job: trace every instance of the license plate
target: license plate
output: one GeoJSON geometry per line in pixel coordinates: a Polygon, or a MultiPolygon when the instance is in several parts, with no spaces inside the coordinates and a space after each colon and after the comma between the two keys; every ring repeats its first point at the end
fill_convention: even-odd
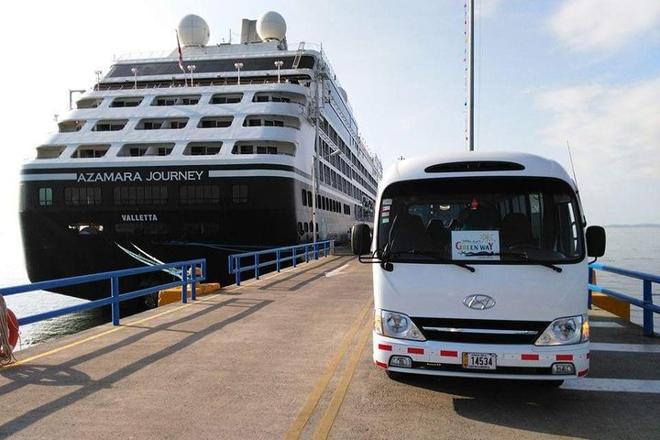
{"type": "Polygon", "coordinates": [[[462,353],[462,364],[463,368],[476,369],[485,369],[492,370],[496,369],[496,363],[497,355],[492,353],[462,353]]]}

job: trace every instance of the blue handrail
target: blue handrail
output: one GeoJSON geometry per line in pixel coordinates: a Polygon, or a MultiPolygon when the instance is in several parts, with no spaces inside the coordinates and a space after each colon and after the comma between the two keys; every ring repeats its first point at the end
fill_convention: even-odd
{"type": "Polygon", "coordinates": [[[206,279],[206,259],[197,259],[130,269],[112,271],[39,282],[6,288],[0,288],[0,294],[6,296],[40,290],[50,290],[62,287],[84,284],[92,282],[110,280],[110,296],[105,298],[29,316],[18,319],[20,325],[26,325],[52,318],[109,305],[112,306],[112,324],[118,326],[120,322],[120,302],[148,295],[158,291],[181,286],[182,292],[182,303],[187,303],[187,286],[191,284],[191,299],[196,301],[196,283],[206,279]],[[119,288],[119,280],[123,277],[173,269],[181,271],[181,278],[175,281],[130,292],[120,293],[119,288]],[[196,274],[199,267],[200,275],[196,274]]]}
{"type": "Polygon", "coordinates": [[[280,272],[281,268],[283,262],[291,261],[292,266],[295,267],[299,260],[303,260],[308,263],[311,258],[318,260],[320,254],[325,257],[334,250],[334,240],[328,240],[315,243],[310,243],[284,247],[275,248],[259,251],[242,253],[230,255],[228,259],[228,273],[234,275],[236,286],[241,284],[242,272],[249,271],[254,271],[255,280],[260,278],[260,269],[266,267],[274,265],[277,272],[280,272]],[[243,259],[252,258],[251,264],[243,265],[243,259]],[[272,260],[264,261],[263,256],[271,256],[272,260]]]}
{"type": "Polygon", "coordinates": [[[653,303],[653,296],[652,283],[656,283],[660,284],[660,276],[616,267],[597,262],[589,264],[589,279],[588,283],[589,295],[589,304],[591,307],[591,294],[593,291],[605,294],[637,306],[643,308],[643,323],[644,335],[649,336],[654,336],[654,313],[660,313],[660,306],[653,303]],[[642,300],[610,289],[605,288],[593,283],[595,270],[599,270],[641,280],[643,281],[643,285],[642,300]]]}

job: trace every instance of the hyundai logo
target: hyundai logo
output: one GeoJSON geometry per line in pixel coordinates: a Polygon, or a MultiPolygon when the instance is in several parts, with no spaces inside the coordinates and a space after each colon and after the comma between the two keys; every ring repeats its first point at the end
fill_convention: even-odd
{"type": "Polygon", "coordinates": [[[469,308],[477,310],[482,310],[489,309],[495,306],[496,302],[493,298],[487,295],[471,295],[466,297],[463,301],[464,305],[469,308]]]}

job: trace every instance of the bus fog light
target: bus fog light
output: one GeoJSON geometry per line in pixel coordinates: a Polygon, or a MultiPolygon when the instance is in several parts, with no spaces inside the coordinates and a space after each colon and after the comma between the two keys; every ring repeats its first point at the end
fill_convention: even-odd
{"type": "Polygon", "coordinates": [[[552,374],[555,375],[574,375],[575,373],[575,368],[573,364],[571,363],[556,363],[552,365],[552,374]]]}
{"type": "Polygon", "coordinates": [[[395,356],[397,355],[390,357],[390,366],[394,367],[407,368],[411,368],[412,366],[412,360],[410,357],[406,356],[395,356]]]}

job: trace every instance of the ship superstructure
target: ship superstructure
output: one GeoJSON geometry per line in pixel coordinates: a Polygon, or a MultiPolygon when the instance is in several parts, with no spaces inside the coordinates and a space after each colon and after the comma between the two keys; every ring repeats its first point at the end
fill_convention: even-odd
{"type": "Polygon", "coordinates": [[[178,28],[182,46],[162,56],[119,58],[98,82],[78,98],[73,109],[59,119],[58,131],[37,149],[37,157],[22,169],[21,222],[28,272],[32,281],[126,267],[137,264],[203,256],[209,260],[210,278],[222,279],[227,251],[311,241],[326,238],[346,239],[354,222],[372,220],[376,189],[383,170],[377,157],[369,151],[362,140],[347,97],[323,52],[304,43],[289,51],[284,32],[286,25],[278,13],[268,12],[257,21],[244,20],[241,43],[208,45],[208,26],[199,16],[186,16],[178,28]]]}

